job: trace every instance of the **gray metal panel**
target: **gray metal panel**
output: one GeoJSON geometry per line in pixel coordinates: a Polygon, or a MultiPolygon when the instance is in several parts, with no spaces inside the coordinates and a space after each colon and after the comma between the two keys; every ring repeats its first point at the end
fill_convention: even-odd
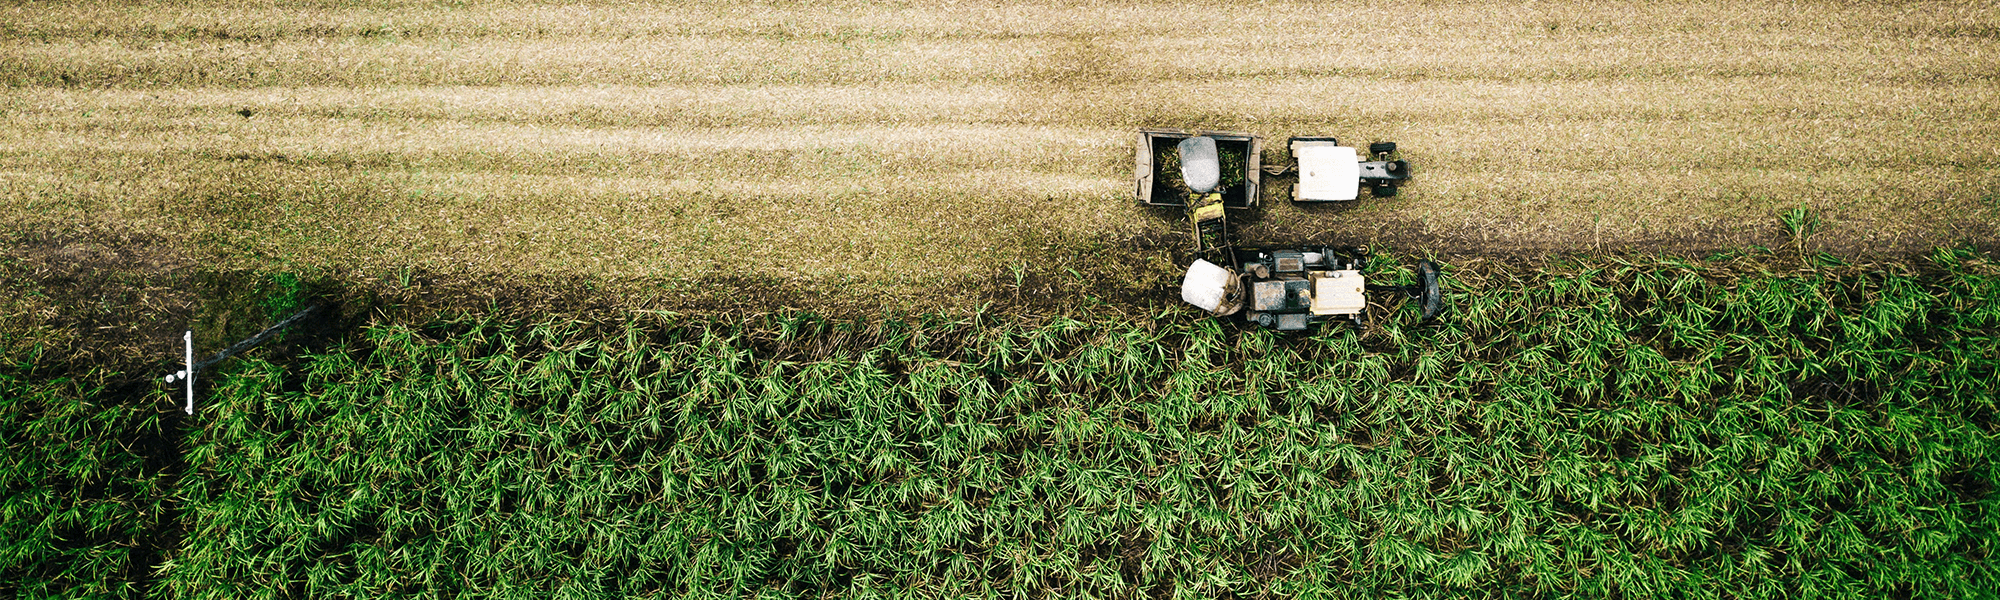
{"type": "Polygon", "coordinates": [[[1287,280],[1285,284],[1285,299],[1287,308],[1298,309],[1309,309],[1312,284],[1309,280],[1287,280]]]}
{"type": "Polygon", "coordinates": [[[1260,311],[1273,311],[1285,309],[1287,296],[1285,281],[1260,281],[1253,283],[1253,310],[1260,311]]]}
{"type": "Polygon", "coordinates": [[[1274,272],[1289,273],[1303,272],[1305,268],[1303,253],[1295,251],[1281,251],[1272,253],[1274,272]]]}

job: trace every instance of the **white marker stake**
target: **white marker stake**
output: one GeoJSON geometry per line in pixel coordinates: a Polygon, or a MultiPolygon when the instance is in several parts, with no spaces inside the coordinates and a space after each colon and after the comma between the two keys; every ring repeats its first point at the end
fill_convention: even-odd
{"type": "Polygon", "coordinates": [[[187,381],[186,388],[186,405],[184,410],[187,414],[192,415],[194,398],[194,378],[192,342],[192,330],[187,330],[184,335],[186,371],[184,373],[187,381]]]}

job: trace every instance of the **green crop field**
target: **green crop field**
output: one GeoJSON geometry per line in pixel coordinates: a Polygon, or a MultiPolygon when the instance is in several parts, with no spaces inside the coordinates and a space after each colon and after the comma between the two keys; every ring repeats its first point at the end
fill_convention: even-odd
{"type": "Polygon", "coordinates": [[[633,312],[621,321],[519,321],[494,313],[463,313],[412,326],[381,321],[310,351],[239,359],[211,375],[197,417],[172,417],[179,395],[149,383],[123,404],[104,373],[56,378],[38,370],[37,344],[9,343],[0,375],[0,485],[0,581],[18,597],[78,597],[100,593],[182,598],[395,597],[726,598],[1236,598],[1433,597],[1970,598],[2000,591],[1993,555],[1999,542],[2000,267],[1975,252],[1940,252],[1914,266],[1811,264],[1777,271],[1755,257],[1707,261],[1590,259],[1537,271],[1446,268],[1456,308],[1432,326],[1388,305],[1372,327],[1328,326],[1295,338],[1226,325],[1179,308],[1145,319],[1057,317],[1033,326],[940,316],[843,323],[792,313],[737,320],[633,312]]]}

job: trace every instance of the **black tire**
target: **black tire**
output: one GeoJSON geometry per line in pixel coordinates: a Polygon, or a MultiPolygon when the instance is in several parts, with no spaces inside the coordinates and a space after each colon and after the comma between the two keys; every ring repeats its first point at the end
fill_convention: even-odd
{"type": "Polygon", "coordinates": [[[1380,185],[1373,188],[1373,196],[1380,198],[1387,198],[1396,196],[1398,187],[1390,185],[1380,185]]]}
{"type": "Polygon", "coordinates": [[[1435,318],[1442,308],[1442,300],[1439,279],[1439,272],[1435,264],[1428,260],[1421,260],[1417,266],[1417,272],[1420,294],[1419,299],[1422,312],[1421,322],[1427,322],[1435,318]]]}
{"type": "Polygon", "coordinates": [[[1397,147],[1394,142],[1376,142],[1369,145],[1369,153],[1376,155],[1395,153],[1397,147]]]}

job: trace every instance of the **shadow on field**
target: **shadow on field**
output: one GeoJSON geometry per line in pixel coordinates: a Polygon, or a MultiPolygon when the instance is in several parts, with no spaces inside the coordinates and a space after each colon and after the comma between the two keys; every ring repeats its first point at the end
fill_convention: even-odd
{"type": "MultiPolygon", "coordinates": [[[[37,349],[24,375],[32,381],[78,380],[96,393],[81,400],[105,408],[82,412],[106,438],[83,443],[113,443],[118,449],[101,470],[78,478],[58,474],[42,482],[54,495],[78,501],[149,507],[136,522],[88,526],[58,518],[52,543],[56,556],[86,555],[105,547],[130,548],[121,575],[145,596],[150,595],[155,571],[168,560],[187,531],[180,506],[172,500],[187,469],[184,432],[200,425],[180,410],[181,387],[162,383],[163,376],[182,367],[181,330],[191,326],[196,332],[198,359],[269,324],[266,314],[308,302],[330,302],[329,309],[294,325],[279,339],[258,349],[266,359],[284,361],[342,342],[364,322],[366,311],[342,311],[340,293],[330,281],[274,287],[266,274],[203,270],[160,237],[111,228],[78,228],[67,230],[21,230],[7,233],[0,257],[0,288],[15,300],[2,305],[5,340],[17,350],[24,344],[37,349]]],[[[27,404],[17,418],[61,423],[76,419],[76,408],[27,404]]],[[[49,581],[59,580],[67,567],[60,558],[35,565],[18,575],[49,581]]],[[[197,402],[207,386],[197,376],[197,402]]]]}
{"type": "MultiPolygon", "coordinates": [[[[38,340],[48,348],[36,370],[43,374],[81,377],[96,370],[119,373],[105,383],[115,389],[152,381],[177,367],[179,331],[192,325],[200,356],[219,350],[310,304],[323,309],[253,352],[273,361],[337,345],[368,322],[420,325],[452,313],[474,313],[527,321],[568,318],[586,322],[616,322],[639,310],[726,317],[805,312],[840,321],[931,314],[989,315],[1030,321],[1054,316],[1142,318],[1179,305],[1178,280],[1196,255],[1180,208],[1148,207],[1148,216],[1171,225],[1167,233],[1052,239],[1031,260],[993,262],[982,276],[938,284],[902,298],[852,293],[853,282],[722,272],[688,280],[614,279],[581,275],[543,275],[407,269],[386,277],[335,271],[307,275],[203,268],[163,238],[111,228],[0,232],[0,284],[20,300],[7,311],[34,316],[24,324],[52,332],[38,340]]],[[[1374,215],[1371,230],[1332,229],[1305,234],[1267,222],[1265,208],[1231,212],[1232,237],[1240,243],[1372,245],[1377,253],[1429,257],[1465,271],[1533,269],[1578,256],[1633,254],[1697,259],[1742,253],[1727,248],[1763,248],[1768,260],[1799,261],[1795,247],[1865,263],[1922,261],[1916,253],[1876,248],[1852,240],[1812,237],[1797,246],[1777,224],[1759,231],[1699,230],[1662,237],[1640,247],[1607,248],[1597,253],[1558,252],[1524,244],[1492,244],[1475,229],[1439,230],[1419,221],[1374,215]]],[[[1955,232],[1968,247],[1990,255],[2000,251],[2000,230],[1988,224],[1979,231],[1955,232]]],[[[1364,210],[1353,206],[1313,207],[1313,213],[1341,216],[1364,210]]],[[[131,386],[129,401],[138,402],[148,388],[131,386]]]]}

